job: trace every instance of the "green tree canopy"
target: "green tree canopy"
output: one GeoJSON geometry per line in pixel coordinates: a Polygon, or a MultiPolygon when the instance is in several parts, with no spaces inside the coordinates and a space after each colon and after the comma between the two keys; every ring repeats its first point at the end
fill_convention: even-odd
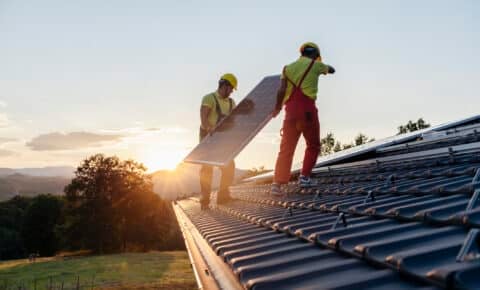
{"type": "Polygon", "coordinates": [[[0,202],[0,260],[12,259],[25,257],[27,253],[21,235],[21,230],[25,214],[30,204],[31,198],[28,197],[16,196],[7,201],[0,202]]]}
{"type": "Polygon", "coordinates": [[[49,256],[54,255],[58,248],[58,240],[55,233],[55,228],[60,218],[63,202],[61,198],[51,195],[42,194],[33,198],[29,206],[26,211],[21,232],[22,238],[28,253],[38,253],[42,256],[49,256]]]}
{"type": "Polygon", "coordinates": [[[424,118],[420,118],[415,122],[414,122],[410,120],[404,125],[400,125],[398,128],[398,132],[397,135],[400,134],[411,132],[412,132],[426,128],[430,127],[430,124],[425,122],[423,119],[424,118]]]}
{"type": "Polygon", "coordinates": [[[149,176],[145,173],[146,169],[143,165],[131,160],[121,161],[117,156],[109,157],[98,154],[86,159],[76,170],[74,179],[65,188],[68,212],[63,229],[67,240],[67,244],[75,248],[86,248],[98,252],[112,252],[134,248],[146,250],[151,248],[160,249],[163,242],[170,238],[175,220],[170,206],[154,193],[152,183],[149,176]]]}
{"type": "Polygon", "coordinates": [[[247,171],[242,177],[242,179],[244,179],[255,176],[268,172],[272,171],[267,169],[266,170],[265,166],[260,166],[257,168],[258,167],[254,167],[248,170],[247,171]]]}
{"type": "Polygon", "coordinates": [[[330,154],[334,151],[335,143],[335,138],[333,133],[329,132],[325,137],[321,139],[321,150],[320,155],[326,155],[330,154]]]}
{"type": "Polygon", "coordinates": [[[360,133],[355,137],[354,141],[350,143],[342,144],[340,141],[336,140],[334,134],[330,131],[325,137],[321,139],[321,150],[320,154],[322,156],[348,149],[357,146],[370,142],[374,141],[374,138],[370,138],[364,134],[360,133]]]}

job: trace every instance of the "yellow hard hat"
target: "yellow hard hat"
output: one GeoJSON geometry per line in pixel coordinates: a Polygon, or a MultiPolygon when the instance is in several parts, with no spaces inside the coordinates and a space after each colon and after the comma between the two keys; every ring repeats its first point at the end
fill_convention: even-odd
{"type": "Polygon", "coordinates": [[[310,47],[316,49],[318,53],[318,57],[317,60],[321,61],[320,49],[319,49],[318,45],[312,42],[307,42],[303,44],[302,45],[300,48],[300,52],[302,55],[305,49],[305,48],[310,47]]]}
{"type": "Polygon", "coordinates": [[[312,42],[307,42],[303,44],[302,45],[300,48],[300,53],[304,53],[303,52],[306,47],[312,47],[316,49],[318,50],[316,51],[320,51],[318,45],[312,42]]]}
{"type": "Polygon", "coordinates": [[[222,75],[220,79],[220,80],[224,80],[228,81],[231,86],[236,90],[237,88],[237,79],[234,75],[230,73],[225,73],[227,74],[222,75]]]}

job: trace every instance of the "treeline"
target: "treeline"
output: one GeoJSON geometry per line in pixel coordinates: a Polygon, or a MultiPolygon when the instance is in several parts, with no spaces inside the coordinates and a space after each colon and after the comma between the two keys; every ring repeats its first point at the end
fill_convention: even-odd
{"type": "Polygon", "coordinates": [[[398,127],[398,131],[397,135],[415,131],[427,128],[429,128],[431,125],[421,118],[420,117],[417,121],[413,121],[409,120],[405,125],[401,125],[398,127]]]}
{"type": "Polygon", "coordinates": [[[127,251],[168,250],[183,249],[184,245],[171,204],[163,200],[153,192],[153,186],[142,165],[131,160],[123,161],[116,157],[106,157],[100,153],[87,159],[78,167],[70,184],[65,187],[65,196],[56,196],[45,194],[31,198],[18,196],[0,203],[0,260],[23,258],[31,254],[38,254],[42,256],[50,256],[61,250],[90,250],[95,253],[109,253],[127,251]]]}
{"type": "Polygon", "coordinates": [[[242,179],[244,179],[255,176],[272,171],[273,170],[266,169],[265,166],[259,166],[258,168],[254,167],[251,169],[247,170],[245,174],[242,177],[242,179]]]}
{"type": "Polygon", "coordinates": [[[360,133],[356,136],[353,142],[343,144],[339,141],[335,139],[334,134],[330,132],[325,137],[321,139],[321,149],[320,154],[321,156],[328,155],[332,153],[337,152],[357,146],[370,142],[374,141],[374,138],[370,138],[364,134],[360,133]]]}
{"type": "MultiPolygon", "coordinates": [[[[341,142],[335,139],[334,134],[330,132],[325,137],[321,139],[321,144],[322,146],[320,154],[321,156],[328,155],[332,153],[337,152],[357,146],[371,142],[376,140],[373,138],[369,137],[361,132],[356,136],[352,142],[342,144],[341,142]]],[[[426,122],[423,118],[419,118],[417,121],[413,121],[409,120],[405,125],[401,125],[397,127],[397,135],[408,133],[423,129],[430,127],[430,124],[426,122]]]]}

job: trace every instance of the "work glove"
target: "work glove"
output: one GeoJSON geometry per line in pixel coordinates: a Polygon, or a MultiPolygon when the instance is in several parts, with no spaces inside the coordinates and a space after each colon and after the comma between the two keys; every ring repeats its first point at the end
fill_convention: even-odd
{"type": "Polygon", "coordinates": [[[249,99],[244,99],[235,109],[235,110],[238,114],[245,115],[246,115],[252,112],[254,108],[254,104],[255,105],[253,101],[249,99]]]}
{"type": "Polygon", "coordinates": [[[328,74],[334,74],[335,72],[335,70],[332,66],[328,65],[328,74]]]}

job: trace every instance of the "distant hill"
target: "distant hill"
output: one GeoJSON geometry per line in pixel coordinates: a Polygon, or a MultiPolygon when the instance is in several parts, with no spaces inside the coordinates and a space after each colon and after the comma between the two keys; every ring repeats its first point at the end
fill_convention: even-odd
{"type": "Polygon", "coordinates": [[[0,168],[0,176],[4,176],[11,175],[16,173],[24,175],[36,176],[53,177],[67,177],[72,178],[74,174],[76,167],[66,166],[50,166],[52,167],[30,168],[16,168],[18,169],[10,168],[0,168]]]}
{"type": "Polygon", "coordinates": [[[59,176],[55,177],[51,176],[32,176],[16,173],[9,175],[0,177],[0,200],[6,200],[18,195],[29,196],[33,196],[44,193],[49,193],[58,195],[63,194],[63,189],[71,180],[71,178],[59,176]]]}
{"type": "MultiPolygon", "coordinates": [[[[75,169],[74,167],[46,167],[42,168],[22,168],[18,169],[4,168],[0,168],[0,201],[9,199],[16,195],[33,196],[44,193],[49,193],[59,195],[63,194],[63,190],[66,185],[70,183],[75,169]]],[[[175,199],[177,196],[200,192],[199,177],[200,166],[191,164],[180,164],[175,171],[161,170],[155,172],[151,174],[154,187],[154,192],[166,199],[175,199]]],[[[215,167],[212,185],[214,189],[219,186],[220,176],[220,170],[215,167]]],[[[244,176],[247,170],[236,169],[235,177],[236,181],[244,176]]]]}
{"type": "MultiPolygon", "coordinates": [[[[180,195],[200,192],[199,175],[200,165],[186,164],[180,164],[175,171],[161,170],[155,172],[151,174],[155,192],[165,199],[174,199],[180,195]]],[[[221,171],[215,167],[212,186],[214,188],[219,185],[221,171]]],[[[241,178],[246,172],[246,170],[236,169],[235,178],[237,180],[241,178]]]]}
{"type": "Polygon", "coordinates": [[[5,200],[18,195],[33,196],[44,193],[59,194],[57,195],[63,194],[63,189],[71,180],[74,174],[75,168],[70,166],[50,166],[52,167],[32,168],[0,168],[0,200],[5,200]]]}

